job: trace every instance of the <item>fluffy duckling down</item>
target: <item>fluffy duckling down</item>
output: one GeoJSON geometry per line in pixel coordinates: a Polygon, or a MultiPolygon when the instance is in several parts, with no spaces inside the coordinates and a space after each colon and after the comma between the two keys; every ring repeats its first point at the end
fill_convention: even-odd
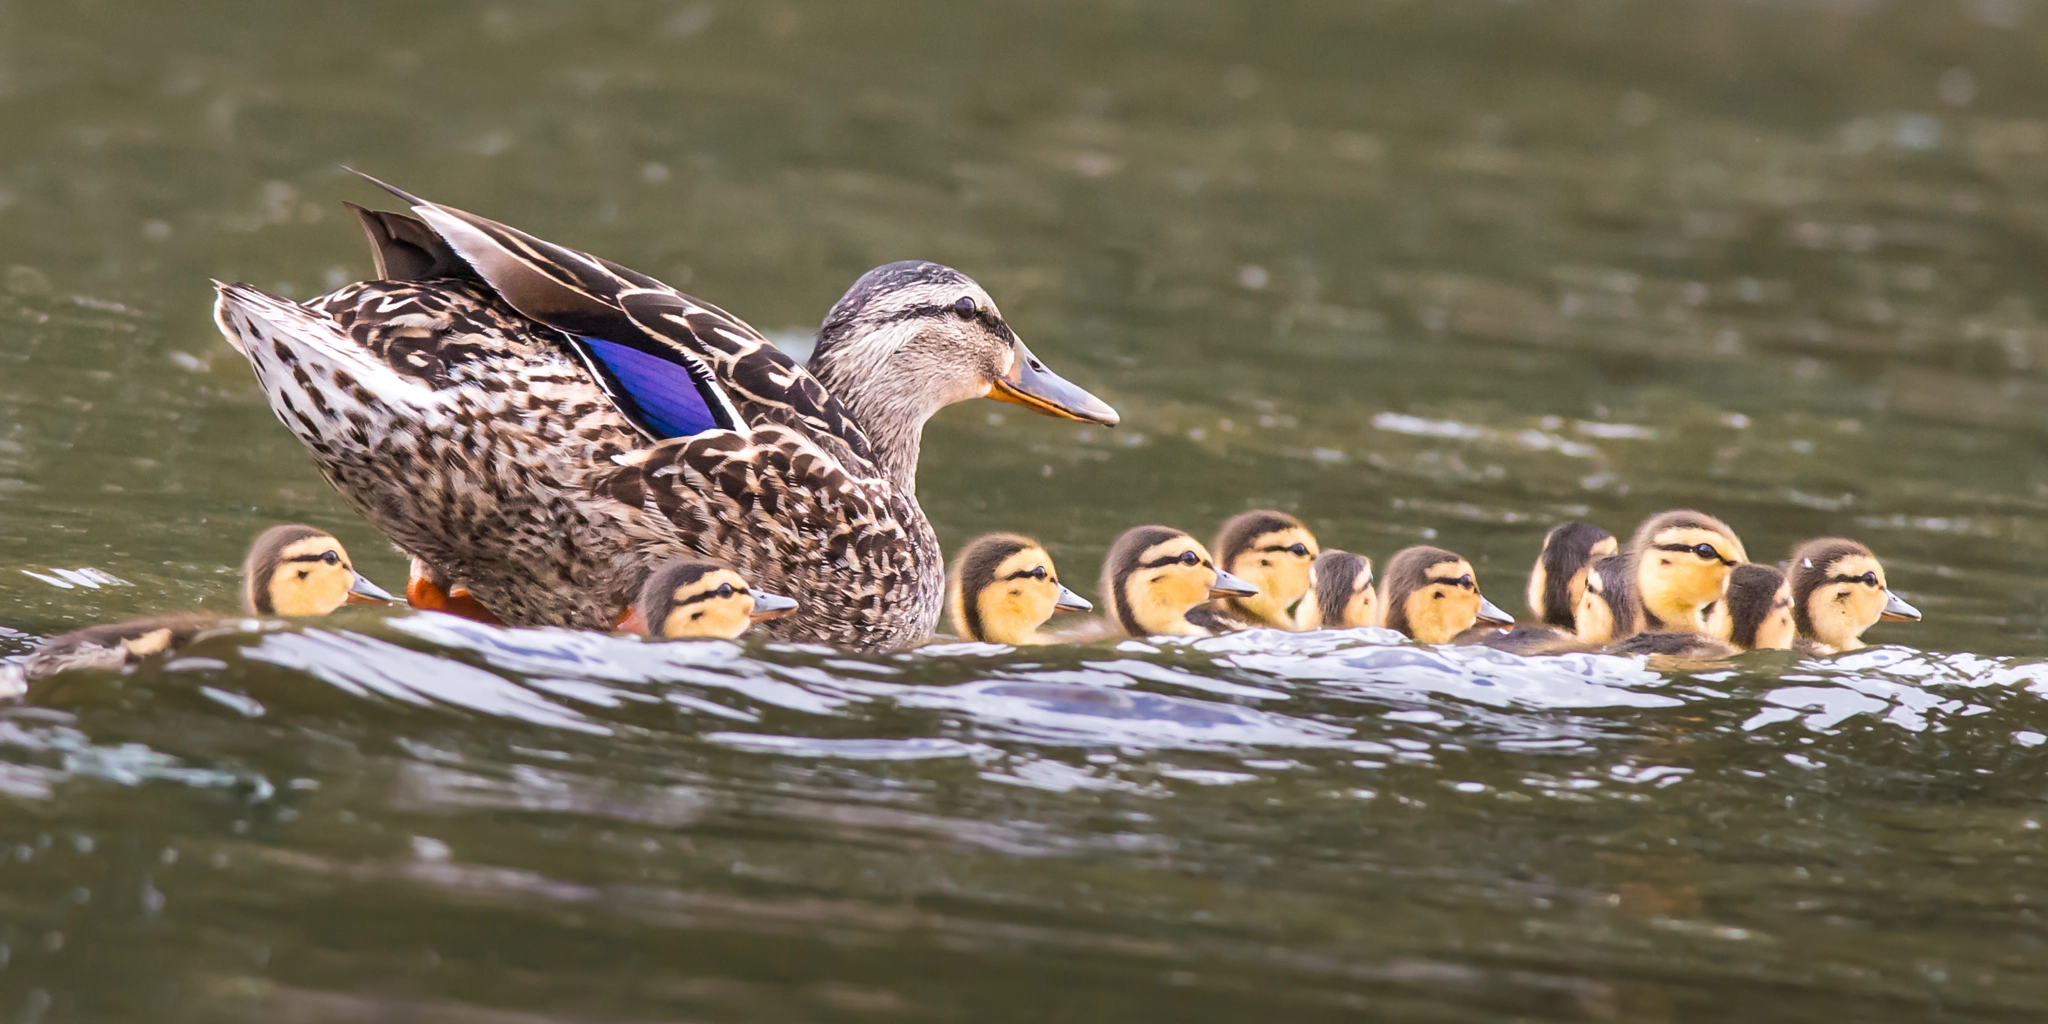
{"type": "Polygon", "coordinates": [[[1707,632],[1706,610],[1722,599],[1731,568],[1748,560],[1742,544],[1732,529],[1716,518],[1691,510],[1674,510],[1654,516],[1640,524],[1624,553],[1594,562],[1574,619],[1577,636],[1588,644],[1608,644],[1645,631],[1707,632]]]}
{"type": "Polygon", "coordinates": [[[1320,551],[1310,568],[1308,589],[1295,608],[1294,628],[1301,630],[1354,628],[1379,625],[1379,608],[1371,559],[1338,548],[1320,551]]]}
{"type": "Polygon", "coordinates": [[[974,539],[957,556],[948,576],[947,605],[957,635],[978,641],[1022,646],[1052,643],[1059,639],[1041,634],[1040,629],[1056,611],[1090,611],[1093,605],[1061,584],[1049,553],[1033,539],[1010,533],[991,533],[974,539]]]}
{"type": "MultiPolygon", "coordinates": [[[[327,615],[347,603],[389,604],[398,600],[355,571],[345,546],[328,532],[296,523],[272,527],[255,538],[242,566],[241,606],[244,613],[263,616],[304,617],[327,615]]],[[[20,669],[22,683],[32,687],[61,673],[74,670],[124,668],[151,656],[173,652],[223,621],[221,616],[198,613],[178,613],[90,627],[55,637],[33,652],[20,669]]]]}
{"type": "Polygon", "coordinates": [[[664,562],[650,574],[620,628],[659,639],[686,639],[701,638],[738,639],[751,625],[789,615],[799,604],[789,597],[752,588],[741,575],[714,562],[695,560],[664,562]]]}
{"type": "Polygon", "coordinates": [[[1413,546],[1396,553],[1387,563],[1379,601],[1384,626],[1423,643],[1447,643],[1479,623],[1507,625],[1513,618],[1481,595],[1471,563],[1456,553],[1431,546],[1413,546]]]}
{"type": "MultiPolygon", "coordinates": [[[[1313,534],[1294,516],[1274,510],[1255,510],[1235,515],[1222,524],[1211,549],[1218,565],[1225,571],[1258,589],[1255,595],[1227,598],[1213,603],[1205,610],[1213,615],[1206,624],[1213,629],[1266,627],[1284,629],[1296,629],[1295,608],[1310,590],[1310,568],[1321,550],[1313,534]]],[[[1200,612],[1194,621],[1204,622],[1200,612]]]]}
{"type": "Polygon", "coordinates": [[[1868,547],[1846,538],[1820,538],[1799,545],[1786,563],[1800,648],[1816,653],[1832,653],[1863,648],[1862,633],[1880,621],[1920,621],[1921,612],[1889,589],[1883,567],[1868,547]]]}
{"type": "Polygon", "coordinates": [[[1189,615],[1208,601],[1254,596],[1258,589],[1217,566],[1207,549],[1182,530],[1154,525],[1134,528],[1119,536],[1106,556],[1100,590],[1111,625],[1125,635],[1137,637],[1156,635],[1198,636],[1213,635],[1214,629],[1189,615]]]}

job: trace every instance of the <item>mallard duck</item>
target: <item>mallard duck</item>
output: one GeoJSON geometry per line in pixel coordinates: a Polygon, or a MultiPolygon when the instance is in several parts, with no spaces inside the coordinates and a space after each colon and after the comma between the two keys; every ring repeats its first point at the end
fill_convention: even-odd
{"type": "Polygon", "coordinates": [[[1454,552],[1431,546],[1413,546],[1397,552],[1386,564],[1379,602],[1384,626],[1423,643],[1448,643],[1480,622],[1507,625],[1513,618],[1481,595],[1471,563],[1454,552]]]}
{"type": "Polygon", "coordinates": [[[1608,644],[1645,631],[1706,632],[1706,609],[1723,597],[1730,568],[1747,560],[1742,543],[1724,522],[1693,510],[1675,510],[1652,516],[1638,527],[1625,552],[1594,562],[1575,617],[1577,637],[1586,644],[1608,644]]]}
{"type": "Polygon", "coordinates": [[[1293,608],[1309,590],[1309,570],[1320,549],[1316,539],[1298,519],[1284,512],[1258,509],[1233,516],[1221,525],[1211,550],[1221,568],[1258,589],[1256,596],[1227,598],[1198,611],[1195,621],[1202,622],[1202,613],[1207,613],[1209,628],[1221,630],[1260,627],[1294,629],[1293,608]]]}
{"type": "Polygon", "coordinates": [[[231,344],[248,359],[277,416],[308,447],[323,474],[349,502],[438,578],[462,584],[504,622],[609,629],[639,590],[651,565],[669,559],[710,558],[775,591],[803,596],[797,614],[763,627],[768,636],[864,649],[906,647],[930,636],[941,612],[944,569],[936,538],[914,495],[922,425],[944,405],[985,395],[1059,417],[1114,425],[1115,410],[1049,371],[1025,346],[983,289],[960,271],[929,262],[895,262],[864,273],[826,315],[808,366],[800,366],[742,320],[635,271],[392,188],[414,215],[356,210],[371,242],[379,276],[300,305],[240,284],[217,284],[216,321],[231,344]]]}
{"type": "Polygon", "coordinates": [[[1318,554],[1309,571],[1309,587],[1296,606],[1294,628],[1300,630],[1353,628],[1379,625],[1379,610],[1372,563],[1367,557],[1338,549],[1325,549],[1318,554]]]}
{"type": "Polygon", "coordinates": [[[1548,530],[1530,574],[1526,596],[1529,608],[1537,621],[1501,627],[1480,625],[1454,639],[1454,643],[1477,644],[1525,655],[1545,654],[1587,649],[1575,632],[1577,607],[1583,596],[1593,562],[1618,552],[1618,541],[1604,529],[1582,522],[1564,522],[1548,530]]]}
{"type": "Polygon", "coordinates": [[[1725,597],[1711,607],[1706,616],[1707,633],[1667,631],[1640,633],[1608,646],[1609,653],[1658,655],[1691,660],[1712,660],[1751,650],[1780,650],[1792,648],[1796,634],[1790,585],[1783,571],[1771,566],[1745,562],[1730,569],[1725,597]]]}
{"type": "Polygon", "coordinates": [[[1868,547],[1846,538],[1820,538],[1804,542],[1794,550],[1788,562],[1793,613],[1799,636],[1798,647],[1811,653],[1827,654],[1863,648],[1862,633],[1880,621],[1920,621],[1921,612],[1889,589],[1883,567],[1868,547]]]}
{"type": "Polygon", "coordinates": [[[1209,552],[1191,535],[1174,528],[1154,525],[1132,528],[1119,536],[1106,556],[1099,594],[1106,603],[1110,626],[1128,636],[1139,637],[1155,635],[1204,636],[1217,632],[1193,615],[1207,601],[1255,595],[1257,588],[1216,566],[1209,552]]]}
{"type": "Polygon", "coordinates": [[[978,641],[1023,646],[1058,642],[1038,631],[1055,611],[1090,611],[1093,605],[1061,584],[1049,554],[1035,540],[1015,534],[993,533],[974,538],[958,555],[948,576],[948,605],[954,628],[960,636],[978,641]]]}
{"type": "MultiPolygon", "coordinates": [[[[252,544],[242,567],[241,605],[246,614],[258,616],[303,617],[327,615],[346,603],[393,603],[398,600],[356,571],[342,543],[327,532],[306,525],[284,524],[265,530],[252,544]]],[[[224,621],[221,616],[196,613],[176,613],[90,627],[54,637],[32,653],[20,668],[22,681],[30,686],[33,699],[35,685],[64,672],[87,669],[118,669],[155,655],[173,652],[224,621]]]]}
{"type": "Polygon", "coordinates": [[[620,629],[661,639],[711,638],[737,639],[753,625],[785,617],[798,609],[798,602],[788,597],[753,588],[738,574],[716,563],[700,560],[678,560],[658,565],[649,575],[620,629]]]}

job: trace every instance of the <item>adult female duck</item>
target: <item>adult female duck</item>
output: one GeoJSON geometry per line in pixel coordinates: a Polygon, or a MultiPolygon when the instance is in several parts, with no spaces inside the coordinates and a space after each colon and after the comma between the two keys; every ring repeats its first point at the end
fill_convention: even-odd
{"type": "Polygon", "coordinates": [[[796,614],[762,629],[770,636],[870,649],[916,644],[934,632],[943,596],[944,561],[913,490],[923,422],[947,404],[986,395],[1051,415],[1115,425],[1115,410],[1043,367],[972,279],[940,264],[901,261],[869,271],[831,308],[807,370],[738,318],[631,270],[391,188],[417,216],[357,210],[375,251],[379,280],[352,285],[301,306],[243,285],[220,285],[215,318],[230,342],[249,359],[277,417],[308,447],[329,483],[436,577],[463,584],[506,623],[610,628],[658,561],[707,557],[802,603],[796,614]]]}

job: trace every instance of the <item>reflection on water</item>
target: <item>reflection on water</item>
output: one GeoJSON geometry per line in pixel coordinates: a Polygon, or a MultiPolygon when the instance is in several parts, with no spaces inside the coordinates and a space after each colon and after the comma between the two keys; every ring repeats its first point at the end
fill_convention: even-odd
{"type": "Polygon", "coordinates": [[[969,403],[931,424],[920,496],[947,545],[995,527],[1042,537],[1071,581],[1087,579],[1117,531],[1159,520],[1197,532],[1248,506],[1294,510],[1330,545],[1381,556],[1423,538],[1470,555],[1490,594],[1512,594],[1549,525],[1580,517],[1619,531],[1656,509],[1695,505],[1729,520],[1760,559],[1827,532],[1866,540],[1928,621],[1873,629],[1873,649],[1820,660],[1770,653],[1666,672],[1632,659],[1424,649],[1369,630],[1013,650],[963,643],[874,658],[756,644],[665,644],[353,609],[315,625],[224,632],[132,675],[75,675],[43,706],[0,709],[0,1020],[475,1022],[856,1019],[1928,1020],[2037,1020],[2048,1003],[2039,957],[2048,633],[2042,216],[2048,129],[2039,107],[2048,12],[2021,0],[1931,4],[1632,2],[868,4],[512,0],[438,5],[0,4],[0,659],[68,627],[150,611],[233,608],[240,552],[263,525],[298,520],[334,530],[387,587],[406,570],[322,484],[205,318],[208,276],[306,297],[369,272],[339,200],[370,200],[340,163],[657,274],[798,345],[849,281],[884,260],[932,257],[974,274],[1041,355],[1126,415],[1119,430],[1080,430],[969,403]]]}

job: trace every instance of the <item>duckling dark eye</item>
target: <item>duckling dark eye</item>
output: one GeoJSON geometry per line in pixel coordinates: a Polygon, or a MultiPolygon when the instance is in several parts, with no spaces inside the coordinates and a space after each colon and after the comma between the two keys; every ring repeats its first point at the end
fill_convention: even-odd
{"type": "Polygon", "coordinates": [[[1036,580],[1045,580],[1049,574],[1043,566],[1034,566],[1026,575],[1036,580]]]}
{"type": "Polygon", "coordinates": [[[1455,581],[1458,586],[1467,589],[1476,589],[1476,582],[1471,574],[1467,574],[1460,577],[1455,581]]]}
{"type": "Polygon", "coordinates": [[[716,596],[720,598],[729,598],[733,596],[735,591],[730,583],[721,583],[715,592],[716,596]]]}
{"type": "Polygon", "coordinates": [[[1289,546],[1286,550],[1292,554],[1301,557],[1307,557],[1308,551],[1304,543],[1298,542],[1289,546]]]}
{"type": "Polygon", "coordinates": [[[965,320],[974,318],[978,311],[977,303],[970,297],[962,296],[953,303],[952,308],[956,315],[965,320]]]}
{"type": "Polygon", "coordinates": [[[321,556],[321,561],[330,566],[338,565],[340,562],[340,557],[337,552],[331,550],[324,552],[321,556]]]}
{"type": "Polygon", "coordinates": [[[1706,543],[1696,544],[1693,550],[1696,555],[1703,559],[1719,561],[1721,557],[1718,551],[1713,545],[1706,543]]]}
{"type": "Polygon", "coordinates": [[[1861,577],[1861,581],[1867,585],[1874,586],[1879,586],[1879,581],[1874,571],[1868,571],[1861,577]]]}
{"type": "Polygon", "coordinates": [[[1181,564],[1192,567],[1197,565],[1201,562],[1199,558],[1193,551],[1186,551],[1178,559],[1181,564]]]}

